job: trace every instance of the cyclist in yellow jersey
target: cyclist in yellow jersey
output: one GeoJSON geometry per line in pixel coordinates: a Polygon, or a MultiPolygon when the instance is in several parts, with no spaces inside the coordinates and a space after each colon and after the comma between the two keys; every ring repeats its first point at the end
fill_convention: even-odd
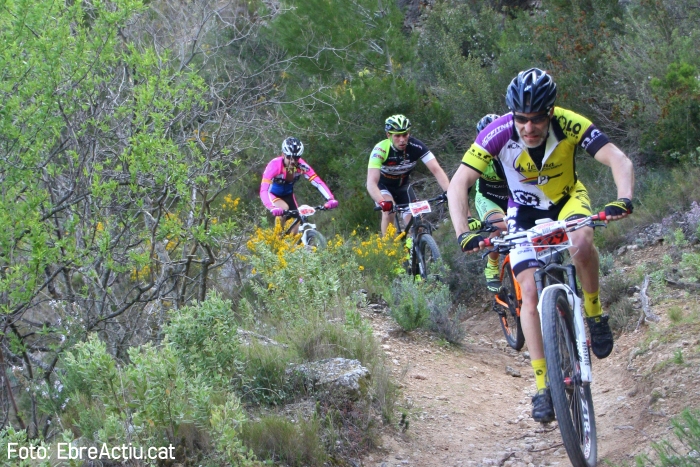
{"type": "MultiPolygon", "coordinates": [[[[467,151],[449,186],[448,195],[450,213],[461,248],[464,252],[477,251],[484,247],[483,238],[469,229],[467,192],[494,157],[501,162],[512,198],[508,202],[508,230],[513,231],[528,229],[539,219],[569,220],[591,215],[591,207],[586,189],[576,175],[574,158],[576,147],[580,146],[599,162],[610,167],[617,189],[617,199],[605,205],[606,218],[612,221],[631,214],[634,179],[633,166],[629,158],[586,118],[571,111],[554,106],[558,89],[551,76],[540,69],[533,68],[519,73],[512,81],[506,90],[506,102],[511,112],[498,118],[486,127],[467,151]]],[[[523,247],[511,250],[511,263],[522,291],[521,322],[536,379],[537,392],[533,398],[533,419],[544,423],[555,419],[549,391],[546,386],[546,369],[539,316],[537,310],[537,291],[533,276],[538,264],[532,249],[523,247]]],[[[584,310],[591,337],[591,349],[598,358],[606,358],[613,349],[613,337],[608,322],[608,316],[603,316],[599,300],[599,257],[593,242],[593,228],[583,228],[569,234],[573,244],[569,249],[584,295],[584,310]]]]}

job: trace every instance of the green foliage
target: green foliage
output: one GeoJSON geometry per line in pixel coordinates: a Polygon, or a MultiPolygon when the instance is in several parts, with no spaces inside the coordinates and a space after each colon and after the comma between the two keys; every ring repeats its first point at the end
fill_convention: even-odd
{"type": "Polygon", "coordinates": [[[269,459],[284,463],[285,465],[294,466],[323,465],[328,457],[320,440],[320,424],[316,417],[307,420],[300,416],[295,424],[283,417],[269,416],[264,416],[260,420],[247,422],[243,427],[241,435],[245,444],[251,448],[259,458],[269,459]]]}
{"type": "Polygon", "coordinates": [[[245,348],[245,365],[238,381],[239,389],[244,401],[255,404],[266,405],[277,405],[285,402],[297,394],[299,388],[295,387],[288,379],[285,373],[288,364],[294,360],[294,354],[277,345],[265,345],[254,343],[245,348]]]}
{"type": "Polygon", "coordinates": [[[656,454],[657,459],[652,459],[646,455],[636,457],[636,466],[672,467],[689,467],[697,465],[700,451],[700,424],[699,419],[700,415],[697,410],[685,409],[680,416],[673,419],[672,422],[673,430],[677,443],[673,443],[669,441],[663,441],[659,443],[653,443],[652,446],[656,454]]]}
{"type": "Polygon", "coordinates": [[[635,278],[629,274],[615,269],[613,272],[603,277],[600,284],[600,291],[601,301],[605,311],[609,314],[611,327],[616,330],[620,330],[627,329],[634,321],[638,314],[637,310],[633,308],[632,303],[629,297],[629,290],[635,283],[635,278]]]}
{"type": "Polygon", "coordinates": [[[187,306],[172,312],[170,321],[164,328],[165,334],[169,336],[174,354],[183,364],[186,370],[193,375],[204,375],[209,379],[216,380],[221,379],[221,383],[225,384],[241,371],[242,358],[238,342],[238,326],[235,320],[231,302],[223,299],[218,293],[213,292],[208,299],[200,304],[187,306]]]}
{"type": "Polygon", "coordinates": [[[448,285],[441,282],[428,282],[427,303],[429,310],[428,328],[437,333],[438,337],[452,344],[460,344],[465,336],[466,332],[462,322],[465,312],[464,308],[457,308],[452,306],[452,299],[448,285]]]}
{"type": "Polygon", "coordinates": [[[459,340],[461,336],[459,331],[452,328],[459,327],[458,318],[448,316],[451,303],[451,299],[448,286],[438,281],[425,281],[407,275],[403,275],[395,281],[393,287],[394,304],[391,308],[391,315],[406,332],[423,327],[429,327],[439,332],[442,337],[459,340]]]}
{"type": "Polygon", "coordinates": [[[68,425],[90,431],[79,431],[79,435],[95,444],[106,443],[114,445],[131,443],[135,446],[176,446],[186,437],[197,436],[206,447],[206,439],[211,439],[214,449],[210,456],[220,456],[237,465],[246,465],[248,454],[236,438],[236,434],[245,418],[237,397],[217,375],[194,375],[185,369],[172,345],[166,342],[159,349],[149,344],[129,350],[131,364],[119,367],[107,353],[104,344],[93,335],[87,342],[77,345],[73,351],[67,354],[64,362],[66,392],[71,396],[65,401],[67,408],[61,419],[68,425]]]}
{"type": "Polygon", "coordinates": [[[700,275],[700,253],[683,253],[682,258],[680,265],[683,269],[689,272],[688,276],[697,279],[700,275]]]}
{"type": "Polygon", "coordinates": [[[670,307],[667,313],[669,318],[671,322],[676,324],[678,323],[683,319],[684,315],[683,311],[680,307],[676,306],[670,307]]]}

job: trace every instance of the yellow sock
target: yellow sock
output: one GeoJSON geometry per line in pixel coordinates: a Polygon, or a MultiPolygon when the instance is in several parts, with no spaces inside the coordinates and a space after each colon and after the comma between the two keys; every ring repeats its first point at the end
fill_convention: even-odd
{"type": "Polygon", "coordinates": [[[488,260],[488,265],[494,267],[498,267],[498,262],[499,264],[498,257],[497,257],[494,259],[489,256],[487,256],[488,260]]]}
{"type": "Polygon", "coordinates": [[[584,290],[583,292],[584,296],[584,309],[586,317],[596,317],[602,315],[602,308],[599,299],[599,290],[593,293],[589,293],[584,290]]]}
{"type": "Polygon", "coordinates": [[[547,371],[546,366],[546,361],[543,357],[542,359],[532,360],[531,363],[535,374],[536,386],[538,391],[546,388],[546,375],[547,371]]]}

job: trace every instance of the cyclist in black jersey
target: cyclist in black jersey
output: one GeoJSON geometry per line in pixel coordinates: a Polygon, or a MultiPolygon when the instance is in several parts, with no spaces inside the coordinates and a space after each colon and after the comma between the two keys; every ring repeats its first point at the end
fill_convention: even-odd
{"type": "MultiPolygon", "coordinates": [[[[435,177],[442,189],[446,191],[449,185],[449,179],[433,154],[424,143],[410,135],[411,122],[403,115],[397,114],[385,119],[385,130],[388,138],[376,144],[371,153],[368,166],[367,183],[367,189],[369,194],[378,206],[382,208],[382,217],[381,226],[382,236],[386,233],[388,225],[394,221],[392,209],[393,203],[404,204],[414,201],[416,197],[409,185],[409,175],[415,168],[420,159],[435,177]]],[[[410,218],[410,212],[407,216],[407,223],[410,218]]]]}

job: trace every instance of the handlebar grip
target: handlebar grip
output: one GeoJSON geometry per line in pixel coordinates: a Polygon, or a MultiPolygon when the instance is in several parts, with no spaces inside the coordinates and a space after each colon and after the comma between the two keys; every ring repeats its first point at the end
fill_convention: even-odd
{"type": "Polygon", "coordinates": [[[379,206],[375,206],[373,210],[376,211],[380,211],[381,209],[381,207],[379,206]]]}
{"type": "Polygon", "coordinates": [[[490,238],[484,238],[484,240],[483,240],[486,247],[491,247],[492,245],[491,240],[490,242],[490,238]]]}
{"type": "Polygon", "coordinates": [[[592,218],[592,220],[597,221],[605,221],[606,219],[606,215],[604,211],[602,211],[597,214],[598,215],[593,215],[592,218]]]}

